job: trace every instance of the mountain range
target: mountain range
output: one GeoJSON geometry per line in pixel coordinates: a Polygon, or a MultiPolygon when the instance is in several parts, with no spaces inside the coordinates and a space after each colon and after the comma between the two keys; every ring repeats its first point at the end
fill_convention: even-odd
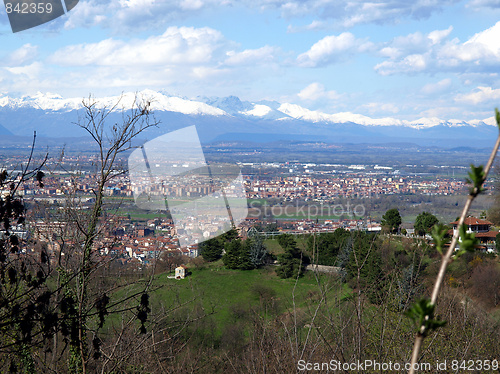
{"type": "MultiPolygon", "coordinates": [[[[470,146],[483,148],[492,146],[498,133],[493,117],[487,119],[470,121],[452,120],[443,120],[436,118],[423,118],[413,121],[407,121],[389,117],[376,119],[348,112],[330,114],[311,110],[294,104],[271,101],[248,102],[232,96],[222,98],[214,97],[199,97],[192,99],[169,95],[163,92],[146,90],[138,93],[126,93],[118,97],[104,97],[94,99],[99,107],[109,107],[119,102],[117,108],[130,108],[136,96],[150,102],[156,119],[160,122],[159,126],[148,131],[145,135],[149,138],[177,129],[196,124],[201,141],[207,143],[231,141],[248,142],[297,141],[320,141],[330,143],[412,143],[424,146],[440,146],[445,147],[470,146]]],[[[31,136],[35,130],[39,136],[51,138],[85,136],[86,132],[75,124],[81,119],[84,113],[82,109],[82,98],[64,98],[56,94],[40,93],[34,96],[24,96],[16,99],[7,95],[0,96],[0,133],[1,137],[31,136]]],[[[117,109],[108,120],[119,122],[123,115],[117,109]]]]}

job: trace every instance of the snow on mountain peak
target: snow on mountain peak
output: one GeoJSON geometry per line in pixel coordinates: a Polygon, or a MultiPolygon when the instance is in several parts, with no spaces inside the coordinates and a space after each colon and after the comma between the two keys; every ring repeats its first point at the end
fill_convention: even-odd
{"type": "Polygon", "coordinates": [[[466,121],[455,119],[443,120],[436,117],[426,118],[421,118],[411,121],[398,119],[390,117],[378,118],[374,118],[350,112],[341,112],[333,114],[329,114],[318,111],[313,111],[294,104],[285,103],[280,106],[278,110],[293,118],[306,121],[315,122],[346,123],[353,123],[366,126],[399,126],[410,127],[416,129],[423,129],[438,126],[458,127],[467,126],[491,125],[496,126],[496,120],[492,117],[487,119],[466,121]]]}
{"type": "Polygon", "coordinates": [[[317,111],[313,111],[294,104],[285,103],[280,106],[278,110],[294,118],[307,121],[318,122],[345,123],[354,123],[364,125],[390,126],[393,125],[403,125],[402,121],[391,118],[374,119],[366,116],[349,112],[342,112],[334,114],[328,114],[317,111]]]}
{"type": "Polygon", "coordinates": [[[263,117],[267,115],[271,112],[272,112],[272,108],[266,105],[256,104],[253,109],[245,111],[240,112],[241,114],[253,116],[258,117],[263,117]]]}
{"type": "Polygon", "coordinates": [[[32,107],[36,109],[57,111],[62,110],[70,111],[81,107],[81,99],[64,99],[59,95],[51,93],[43,93],[39,92],[33,96],[23,96],[20,98],[12,98],[8,96],[0,97],[0,107],[8,107],[12,108],[23,107],[32,107]]]}
{"type": "Polygon", "coordinates": [[[144,90],[136,94],[134,93],[126,93],[120,96],[109,97],[102,99],[98,99],[98,101],[104,103],[108,107],[118,102],[119,99],[119,108],[124,109],[131,108],[135,100],[145,100],[150,102],[152,111],[168,111],[191,115],[212,115],[217,116],[226,115],[226,112],[220,109],[201,102],[168,95],[151,90],[144,90]]]}
{"type": "MultiPolygon", "coordinates": [[[[185,99],[178,97],[165,95],[152,90],[144,90],[138,93],[125,93],[119,96],[101,97],[103,98],[90,98],[91,101],[95,99],[98,106],[111,108],[116,105],[116,109],[130,109],[136,100],[146,100],[150,102],[152,110],[163,111],[169,111],[192,115],[212,115],[217,116],[226,115],[227,113],[220,109],[201,102],[185,99]]],[[[8,96],[0,97],[0,107],[8,107],[12,108],[25,107],[31,107],[37,109],[49,111],[68,111],[81,109],[83,100],[88,101],[89,98],[73,98],[65,99],[57,94],[39,92],[32,96],[24,96],[20,98],[12,98],[8,96]]]]}
{"type": "MultiPolygon", "coordinates": [[[[336,124],[356,124],[366,126],[400,126],[418,129],[424,129],[439,126],[455,127],[489,125],[496,126],[496,120],[492,117],[487,119],[466,121],[456,119],[444,120],[435,117],[429,118],[422,118],[410,121],[390,117],[374,118],[350,112],[342,112],[330,114],[305,108],[295,104],[264,101],[253,103],[241,100],[235,96],[216,98],[199,97],[195,99],[183,98],[147,89],[137,93],[125,93],[119,96],[114,96],[95,98],[96,103],[101,107],[111,108],[115,105],[118,110],[131,108],[136,100],[145,100],[150,102],[152,111],[160,111],[175,112],[190,115],[229,116],[243,116],[269,120],[276,120],[295,119],[303,121],[316,123],[321,122],[336,124]]],[[[39,92],[32,96],[24,96],[20,98],[12,98],[0,92],[0,108],[33,108],[48,111],[70,111],[82,108],[82,98],[64,98],[57,94],[39,92]]]]}
{"type": "Polygon", "coordinates": [[[468,121],[468,123],[474,126],[479,126],[477,125],[485,124],[489,126],[497,126],[496,118],[493,116],[482,120],[476,120],[468,121]]]}

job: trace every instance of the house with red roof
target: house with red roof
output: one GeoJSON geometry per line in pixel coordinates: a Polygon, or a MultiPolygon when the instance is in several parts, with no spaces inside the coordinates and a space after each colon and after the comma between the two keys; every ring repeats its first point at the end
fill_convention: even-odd
{"type": "MultiPolygon", "coordinates": [[[[468,216],[464,221],[464,223],[467,227],[467,232],[470,233],[472,232],[475,233],[475,237],[479,239],[481,248],[486,251],[491,253],[496,252],[496,237],[499,231],[491,230],[492,223],[489,221],[473,217],[474,216],[468,216]]],[[[458,220],[449,224],[453,226],[453,232],[454,236],[458,228],[458,220]]]]}

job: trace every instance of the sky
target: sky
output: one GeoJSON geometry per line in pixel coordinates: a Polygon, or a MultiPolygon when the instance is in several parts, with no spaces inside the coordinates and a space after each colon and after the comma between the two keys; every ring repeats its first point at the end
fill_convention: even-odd
{"type": "Polygon", "coordinates": [[[350,112],[376,118],[390,117],[405,120],[436,117],[445,120],[466,120],[490,118],[500,101],[500,0],[375,0],[371,2],[318,0],[81,0],[75,8],[60,18],[28,30],[12,33],[4,6],[0,4],[0,94],[18,97],[48,92],[68,97],[106,96],[149,89],[187,98],[236,96],[249,101],[271,100],[295,104],[328,113],[350,112]]]}

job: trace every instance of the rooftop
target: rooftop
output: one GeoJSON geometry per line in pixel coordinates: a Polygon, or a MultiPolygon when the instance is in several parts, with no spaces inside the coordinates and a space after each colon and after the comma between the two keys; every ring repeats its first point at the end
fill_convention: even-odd
{"type": "MultiPolygon", "coordinates": [[[[485,220],[480,219],[470,216],[469,216],[464,220],[464,224],[469,225],[493,225],[492,222],[485,220]]],[[[459,221],[455,221],[450,223],[452,225],[458,225],[459,221]]]]}

